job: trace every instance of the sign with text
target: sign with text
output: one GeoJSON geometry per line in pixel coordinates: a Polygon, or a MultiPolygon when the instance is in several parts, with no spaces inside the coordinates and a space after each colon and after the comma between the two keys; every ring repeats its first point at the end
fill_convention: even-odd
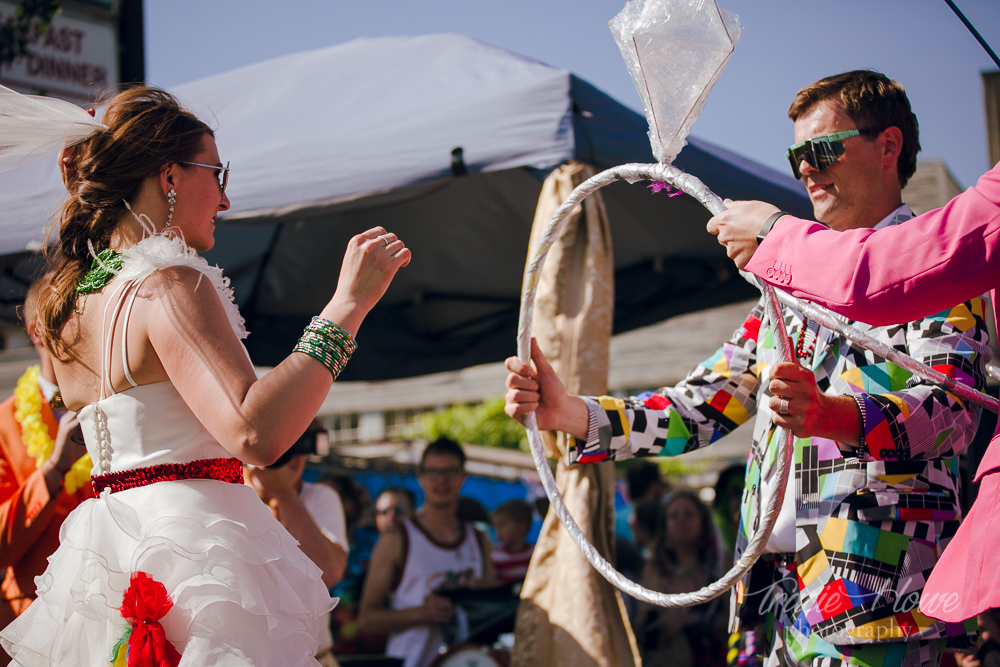
{"type": "MultiPolygon", "coordinates": [[[[83,104],[92,102],[108,89],[119,82],[117,55],[116,34],[111,24],[60,15],[55,18],[44,32],[35,30],[29,37],[28,54],[7,65],[0,66],[0,84],[23,93],[48,95],[83,104]]],[[[15,7],[13,3],[0,1],[0,22],[9,23],[15,7]]]]}

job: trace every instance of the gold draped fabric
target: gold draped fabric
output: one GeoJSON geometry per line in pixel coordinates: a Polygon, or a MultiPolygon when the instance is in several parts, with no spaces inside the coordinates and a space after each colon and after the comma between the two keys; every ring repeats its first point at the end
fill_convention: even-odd
{"type": "MultiPolygon", "coordinates": [[[[623,667],[641,664],[635,640],[627,619],[620,592],[594,570],[552,512],[546,515],[522,591],[511,666],[623,667]]],[[[573,212],[546,260],[537,291],[532,333],[570,393],[597,395],[606,393],[614,301],[613,258],[609,226],[602,197],[598,191],[573,212]]],[[[543,433],[547,455],[559,459],[556,475],[557,486],[572,516],[603,557],[613,562],[614,546],[613,468],[610,463],[570,467],[564,464],[565,434],[543,433]]],[[[532,256],[538,241],[556,209],[578,184],[595,174],[592,166],[571,162],[553,171],[544,183],[534,219],[529,252],[532,256]]]]}

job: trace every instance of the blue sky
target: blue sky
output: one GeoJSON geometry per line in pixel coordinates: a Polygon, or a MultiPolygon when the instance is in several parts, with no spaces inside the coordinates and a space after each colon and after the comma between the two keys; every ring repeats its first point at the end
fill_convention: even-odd
{"type": "MultiPolygon", "coordinates": [[[[904,84],[921,126],[922,151],[919,157],[943,159],[963,188],[971,185],[988,167],[981,72],[997,68],[942,0],[720,0],[720,6],[738,14],[745,32],[691,133],[775,168],[785,170],[784,149],[791,143],[792,127],[785,114],[797,89],[826,75],[857,68],[876,68],[904,84]]],[[[335,0],[287,0],[283,3],[255,0],[145,0],[147,76],[150,83],[168,87],[285,54],[332,45],[360,37],[456,32],[572,72],[627,105],[641,111],[640,101],[606,24],[624,5],[624,0],[335,0]]],[[[996,50],[1000,50],[1000,0],[954,0],[996,50]]]]}

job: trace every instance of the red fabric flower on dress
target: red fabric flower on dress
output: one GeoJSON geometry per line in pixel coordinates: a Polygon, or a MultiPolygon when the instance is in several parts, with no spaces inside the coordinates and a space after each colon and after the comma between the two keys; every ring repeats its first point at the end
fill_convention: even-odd
{"type": "Polygon", "coordinates": [[[159,621],[170,609],[173,605],[164,586],[144,572],[137,572],[132,574],[129,588],[125,591],[120,611],[122,615],[130,624],[131,630],[128,640],[127,667],[176,667],[180,660],[181,654],[166,640],[163,628],[159,621]]]}

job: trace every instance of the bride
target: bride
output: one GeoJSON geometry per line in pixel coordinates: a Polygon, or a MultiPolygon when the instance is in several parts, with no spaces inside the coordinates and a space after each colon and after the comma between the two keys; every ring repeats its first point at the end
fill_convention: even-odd
{"type": "Polygon", "coordinates": [[[0,633],[3,647],[22,665],[313,665],[317,642],[310,624],[334,605],[315,567],[242,479],[241,464],[270,465],[304,432],[354,348],[357,329],[411,255],[402,240],[378,227],[354,237],[349,244],[334,296],[308,326],[290,356],[259,380],[240,340],[246,334],[226,279],[196,253],[211,249],[217,215],[231,206],[225,191],[229,170],[221,161],[211,129],[161,90],[137,86],[110,99],[100,128],[63,151],[62,169],[69,196],[58,216],[58,240],[39,307],[38,326],[56,362],[56,374],[66,407],[77,412],[93,462],[94,498],[83,503],[63,524],[60,546],[37,583],[38,597],[26,613],[0,633]]]}

